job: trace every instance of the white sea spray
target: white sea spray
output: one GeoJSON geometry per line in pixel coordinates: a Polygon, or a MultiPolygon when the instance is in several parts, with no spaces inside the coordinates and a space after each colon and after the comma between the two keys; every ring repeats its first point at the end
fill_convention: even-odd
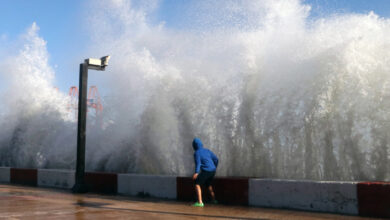
{"type": "MultiPolygon", "coordinates": [[[[121,0],[95,6],[88,18],[93,45],[99,44],[98,48],[90,47],[92,54],[110,54],[112,59],[105,72],[99,74],[101,86],[108,91],[104,101],[103,128],[87,127],[87,169],[105,171],[188,175],[194,170],[191,143],[194,137],[200,137],[206,146],[220,156],[218,175],[327,180],[389,180],[389,130],[390,36],[390,20],[379,17],[373,12],[366,14],[340,14],[310,19],[310,6],[297,0],[279,1],[193,1],[180,16],[189,24],[183,29],[171,27],[163,21],[152,21],[159,9],[159,2],[151,1],[136,2],[121,0]]],[[[69,121],[64,112],[63,95],[52,92],[35,94],[33,86],[27,85],[37,101],[13,112],[8,126],[1,133],[1,145],[2,165],[47,167],[54,168],[73,168],[75,161],[75,122],[69,121]]],[[[52,74],[45,58],[47,52],[36,36],[27,44],[40,45],[38,51],[21,50],[35,58],[19,71],[9,68],[50,90],[51,86],[45,74],[52,74]],[[28,66],[34,64],[38,71],[31,70],[28,66]]],[[[24,101],[24,95],[18,95],[19,87],[11,83],[10,89],[15,91],[14,102],[24,101]]],[[[7,104],[7,108],[14,109],[14,104],[7,104]]]]}

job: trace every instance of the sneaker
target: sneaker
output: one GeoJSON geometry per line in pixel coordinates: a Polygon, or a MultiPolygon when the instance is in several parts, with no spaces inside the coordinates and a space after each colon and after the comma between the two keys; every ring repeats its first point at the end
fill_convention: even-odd
{"type": "Polygon", "coordinates": [[[204,204],[202,203],[197,202],[192,205],[194,207],[204,207],[204,204]]]}
{"type": "Polygon", "coordinates": [[[218,201],[216,200],[212,200],[211,203],[214,204],[218,204],[218,201]]]}

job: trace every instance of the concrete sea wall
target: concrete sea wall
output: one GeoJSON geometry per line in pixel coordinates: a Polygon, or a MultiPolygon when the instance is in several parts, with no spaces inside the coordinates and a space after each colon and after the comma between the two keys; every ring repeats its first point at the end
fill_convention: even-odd
{"type": "MultiPolygon", "coordinates": [[[[318,181],[280,180],[237,177],[216,177],[213,183],[217,199],[221,204],[258,206],[262,207],[281,208],[321,212],[377,217],[390,217],[390,183],[384,182],[352,182],[318,181]]],[[[195,201],[195,195],[191,178],[187,177],[166,176],[158,175],[124,174],[93,172],[86,172],[85,180],[90,192],[118,194],[134,196],[147,196],[168,199],[175,199],[185,201],[195,201]]],[[[37,169],[29,169],[0,167],[0,183],[19,184],[32,186],[70,189],[74,184],[75,172],[71,170],[37,169]]],[[[207,194],[205,196],[207,202],[207,194]]]]}

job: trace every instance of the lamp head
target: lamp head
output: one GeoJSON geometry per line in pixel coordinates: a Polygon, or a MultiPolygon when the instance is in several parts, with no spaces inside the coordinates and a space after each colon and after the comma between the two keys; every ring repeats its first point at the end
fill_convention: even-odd
{"type": "Polygon", "coordinates": [[[99,59],[91,58],[86,59],[85,62],[88,66],[88,69],[101,70],[105,70],[105,68],[108,64],[108,62],[110,58],[110,56],[104,56],[99,59]]]}
{"type": "Polygon", "coordinates": [[[105,67],[106,65],[107,67],[110,57],[109,55],[105,56],[100,58],[101,61],[101,65],[105,67]]]}

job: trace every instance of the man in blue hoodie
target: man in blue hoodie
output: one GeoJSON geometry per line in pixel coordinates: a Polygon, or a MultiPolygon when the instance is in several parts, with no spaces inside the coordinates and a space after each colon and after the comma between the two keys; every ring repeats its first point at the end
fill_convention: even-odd
{"type": "Polygon", "coordinates": [[[215,154],[211,151],[205,148],[203,148],[203,144],[199,138],[194,138],[192,144],[194,151],[195,168],[195,172],[193,176],[193,180],[195,181],[195,189],[197,194],[198,200],[193,206],[198,207],[203,207],[204,205],[202,200],[202,196],[201,185],[207,186],[211,195],[213,203],[216,203],[215,196],[211,183],[213,179],[216,172],[216,169],[218,165],[218,159],[215,154]]]}

